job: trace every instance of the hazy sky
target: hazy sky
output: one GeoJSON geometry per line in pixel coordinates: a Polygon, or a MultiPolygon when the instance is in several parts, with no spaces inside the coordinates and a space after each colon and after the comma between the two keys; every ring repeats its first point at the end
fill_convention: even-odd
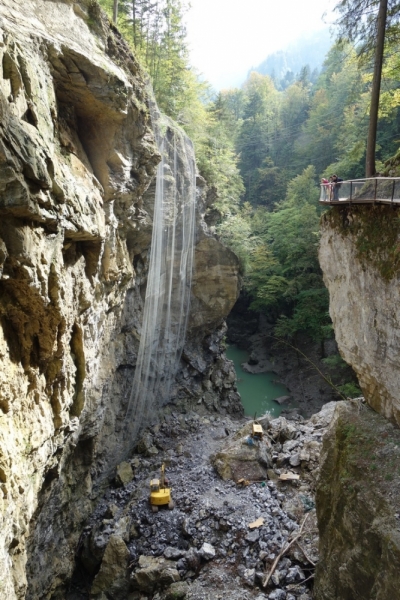
{"type": "Polygon", "coordinates": [[[240,85],[245,79],[249,69],[259,64],[270,54],[278,50],[286,48],[288,44],[307,33],[321,29],[332,23],[333,17],[330,11],[339,0],[190,0],[191,6],[186,18],[189,45],[191,49],[191,62],[216,89],[240,85]],[[327,12],[325,23],[322,18],[323,12],[327,12]]]}

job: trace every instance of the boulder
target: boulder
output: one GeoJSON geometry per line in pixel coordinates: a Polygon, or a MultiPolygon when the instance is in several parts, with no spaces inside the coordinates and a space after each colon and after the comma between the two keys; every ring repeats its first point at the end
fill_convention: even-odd
{"type": "Polygon", "coordinates": [[[211,560],[215,558],[216,552],[214,548],[210,543],[204,542],[202,546],[199,551],[200,556],[206,560],[211,560]]]}
{"type": "Polygon", "coordinates": [[[198,242],[195,248],[195,266],[192,284],[192,301],[189,322],[189,330],[201,327],[205,330],[210,332],[216,327],[220,325],[222,321],[230,311],[238,298],[240,286],[239,267],[238,258],[220,242],[212,237],[206,236],[198,242]]]}
{"type": "Polygon", "coordinates": [[[177,560],[185,555],[185,551],[178,548],[172,547],[167,547],[164,551],[164,558],[168,559],[177,560]]]}
{"type": "Polygon", "coordinates": [[[280,405],[282,405],[289,402],[291,398],[291,396],[280,396],[282,397],[275,398],[274,401],[280,405]]]}
{"type": "Polygon", "coordinates": [[[180,577],[174,562],[167,560],[162,557],[155,557],[142,555],[139,559],[139,568],[135,570],[132,576],[132,585],[137,589],[145,593],[153,593],[155,589],[167,587],[167,586],[180,581],[180,577]]]}
{"type": "Polygon", "coordinates": [[[128,572],[129,556],[129,552],[123,539],[116,535],[112,535],[109,540],[106,548],[104,554],[100,569],[93,582],[91,590],[91,594],[98,594],[105,592],[111,595],[114,600],[125,600],[130,585],[128,572]]]}
{"type": "Polygon", "coordinates": [[[260,537],[260,533],[257,528],[247,534],[246,537],[246,541],[251,542],[249,543],[254,543],[258,541],[260,537]]]}
{"type": "Polygon", "coordinates": [[[166,600],[182,600],[187,597],[189,590],[189,585],[185,582],[176,582],[171,585],[166,592],[166,597],[165,595],[166,600]]]}
{"type": "Polygon", "coordinates": [[[119,486],[124,486],[132,481],[134,474],[130,463],[126,462],[121,462],[117,467],[116,478],[116,484],[119,486]]]}
{"type": "Polygon", "coordinates": [[[286,592],[283,590],[278,588],[278,589],[273,590],[268,596],[268,600],[286,600],[286,592]]]}
{"type": "Polygon", "coordinates": [[[150,456],[152,451],[153,445],[153,436],[149,433],[147,431],[139,441],[137,445],[137,451],[145,456],[150,456]]]}
{"type": "Polygon", "coordinates": [[[294,439],[297,433],[297,428],[292,424],[288,422],[285,418],[281,416],[271,421],[270,426],[270,433],[275,441],[278,441],[283,444],[286,440],[290,440],[294,439]]]}
{"type": "Polygon", "coordinates": [[[250,421],[233,436],[228,438],[220,451],[211,458],[212,463],[222,479],[226,480],[231,479],[237,481],[242,478],[248,480],[258,480],[267,478],[267,470],[272,464],[272,459],[270,453],[271,444],[266,436],[262,441],[254,440],[251,436],[252,426],[250,421]]]}

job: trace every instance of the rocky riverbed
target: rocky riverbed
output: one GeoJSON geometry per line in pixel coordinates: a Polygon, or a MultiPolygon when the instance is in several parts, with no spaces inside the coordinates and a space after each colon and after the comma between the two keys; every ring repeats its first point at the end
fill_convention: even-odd
{"type": "Polygon", "coordinates": [[[281,417],[272,421],[267,414],[262,420],[265,434],[261,443],[251,439],[251,421],[191,412],[185,415],[167,412],[160,423],[145,432],[133,457],[118,467],[114,484],[107,492],[84,529],[77,552],[77,565],[67,598],[73,600],[88,598],[124,600],[185,598],[193,600],[227,598],[232,599],[309,600],[312,596],[312,578],[318,555],[314,494],[322,436],[331,419],[335,403],[330,403],[308,421],[298,417],[291,421],[281,417]],[[158,476],[161,463],[165,463],[175,503],[174,510],[162,509],[154,515],[149,504],[149,479],[158,476]]]}

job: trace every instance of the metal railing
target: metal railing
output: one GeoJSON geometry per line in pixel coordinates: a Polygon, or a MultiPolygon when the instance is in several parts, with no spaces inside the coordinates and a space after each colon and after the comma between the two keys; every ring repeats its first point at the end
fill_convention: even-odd
{"type": "Polygon", "coordinates": [[[319,202],[325,204],[358,203],[371,203],[400,204],[400,177],[390,178],[380,177],[370,178],[350,180],[343,181],[335,184],[331,183],[321,184],[321,192],[319,202]]]}

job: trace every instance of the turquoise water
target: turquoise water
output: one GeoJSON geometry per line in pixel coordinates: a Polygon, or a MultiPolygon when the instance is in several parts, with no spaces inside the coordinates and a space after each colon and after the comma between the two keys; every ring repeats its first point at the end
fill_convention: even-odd
{"type": "Polygon", "coordinates": [[[244,409],[245,415],[254,417],[255,412],[259,417],[268,411],[277,418],[283,409],[288,407],[288,405],[280,406],[273,399],[282,396],[290,395],[284,385],[272,381],[278,377],[273,373],[265,373],[253,374],[245,372],[240,365],[248,360],[248,355],[247,351],[238,349],[237,347],[229,345],[226,352],[227,357],[234,362],[237,378],[237,388],[241,396],[244,409]]]}

